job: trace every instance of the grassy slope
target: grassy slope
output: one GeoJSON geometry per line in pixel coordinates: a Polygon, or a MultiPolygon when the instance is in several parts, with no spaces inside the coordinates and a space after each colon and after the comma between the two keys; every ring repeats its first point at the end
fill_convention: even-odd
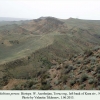
{"type": "MultiPolygon", "coordinates": [[[[39,49],[43,48],[51,44],[52,44],[53,40],[52,36],[38,36],[30,35],[26,36],[20,35],[19,36],[13,35],[15,36],[10,38],[8,37],[9,38],[8,41],[8,43],[10,39],[11,41],[13,37],[13,40],[18,40],[19,42],[19,44],[11,44],[11,46],[7,46],[6,44],[0,44],[1,49],[0,50],[1,55],[0,58],[1,58],[0,61],[1,62],[5,61],[9,61],[14,60],[18,58],[21,58],[30,54],[33,52],[34,52],[39,49]]],[[[6,40],[7,42],[7,37],[6,40]]],[[[4,39],[3,41],[5,41],[4,39]]]]}
{"type": "MultiPolygon", "coordinates": [[[[86,49],[93,46],[98,45],[100,44],[100,40],[93,35],[95,34],[99,34],[99,30],[100,31],[98,27],[99,27],[100,23],[96,21],[87,21],[76,19],[67,19],[69,20],[64,20],[65,24],[65,27],[67,23],[67,30],[65,34],[56,31],[54,27],[52,31],[52,32],[48,34],[35,35],[33,30],[31,33],[27,28],[28,27],[22,28],[23,24],[22,23],[21,27],[15,24],[6,26],[1,26],[0,29],[0,33],[4,33],[2,34],[1,35],[0,44],[1,50],[0,48],[0,53],[2,54],[0,57],[0,63],[2,63],[8,61],[15,60],[15,59],[24,57],[39,49],[44,48],[50,45],[51,49],[49,51],[51,50],[52,51],[54,55],[59,55],[59,51],[61,55],[62,56],[64,55],[67,56],[64,54],[70,51],[73,52],[78,52],[86,49]],[[10,43],[9,41],[16,41],[14,40],[18,40],[19,44],[10,43]],[[58,49],[61,48],[63,49],[58,49]]],[[[48,24],[47,20],[46,22],[48,26],[47,25],[47,29],[45,25],[44,30],[46,31],[51,24],[54,24],[55,27],[56,23],[58,23],[60,22],[56,20],[54,23],[54,21],[48,25],[48,24]]],[[[44,25],[45,21],[41,21],[39,22],[44,24],[42,25],[44,25]]],[[[39,21],[38,24],[34,23],[38,26],[36,28],[38,27],[39,21]]],[[[60,24],[62,25],[61,22],[60,24]]],[[[31,24],[30,25],[32,28],[31,24]]],[[[28,23],[30,23],[29,21],[28,23]]]]}

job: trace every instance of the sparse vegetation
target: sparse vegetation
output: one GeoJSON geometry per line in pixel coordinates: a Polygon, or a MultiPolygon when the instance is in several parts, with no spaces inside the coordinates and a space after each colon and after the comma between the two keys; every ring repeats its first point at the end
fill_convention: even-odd
{"type": "Polygon", "coordinates": [[[5,89],[26,90],[51,90],[53,89],[58,90],[56,89],[62,90],[81,89],[100,89],[99,84],[100,86],[100,45],[100,39],[98,34],[100,33],[100,28],[97,27],[100,25],[100,22],[89,21],[79,20],[74,20],[73,18],[73,21],[67,20],[63,20],[63,21],[56,18],[48,17],[50,18],[44,18],[44,20],[40,19],[42,18],[32,21],[29,21],[22,24],[16,24],[4,25],[0,25],[0,89],[5,89]],[[92,25],[90,24],[93,23],[92,25]],[[94,49],[89,49],[92,48],[94,49]]]}

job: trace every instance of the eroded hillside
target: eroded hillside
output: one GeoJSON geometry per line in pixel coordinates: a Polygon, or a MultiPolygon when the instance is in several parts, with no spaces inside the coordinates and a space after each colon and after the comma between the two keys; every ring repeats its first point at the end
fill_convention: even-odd
{"type": "Polygon", "coordinates": [[[55,17],[46,17],[42,18],[41,16],[41,18],[33,20],[22,22],[20,24],[16,22],[16,23],[8,25],[1,25],[0,28],[0,79],[0,83],[1,89],[94,89],[99,89],[98,84],[99,77],[99,73],[97,69],[100,64],[100,52],[99,48],[97,49],[100,45],[100,23],[99,21],[95,21],[75,19],[71,18],[66,20],[54,18],[55,17]],[[95,47],[96,47],[96,49],[97,50],[91,51],[85,51],[95,47]],[[82,81],[81,77],[86,77],[86,79],[83,78],[84,81],[82,81]],[[94,82],[93,83],[89,82],[88,83],[89,79],[94,82]],[[95,66],[92,69],[91,66],[95,66]],[[96,74],[92,75],[92,72],[96,74]],[[76,80],[80,80],[77,83],[76,80]],[[86,70],[88,70],[89,68],[90,72],[86,70]],[[86,53],[81,53],[84,52],[86,53]]]}
{"type": "MultiPolygon", "coordinates": [[[[28,63],[23,66],[18,67],[11,66],[5,67],[5,71],[2,71],[2,75],[1,75],[3,80],[0,83],[1,86],[2,84],[2,89],[30,89],[49,90],[67,90],[71,89],[82,90],[95,90],[93,89],[99,90],[100,88],[100,51],[100,47],[95,47],[95,48],[91,50],[87,50],[83,53],[77,54],[70,57],[62,61],[62,60],[55,59],[50,61],[47,59],[42,57],[40,60],[42,61],[42,65],[41,67],[35,66],[31,66],[34,65],[34,62],[28,63]],[[5,72],[5,76],[2,76],[4,74],[5,72]]],[[[30,59],[32,59],[31,57],[30,59]]]]}

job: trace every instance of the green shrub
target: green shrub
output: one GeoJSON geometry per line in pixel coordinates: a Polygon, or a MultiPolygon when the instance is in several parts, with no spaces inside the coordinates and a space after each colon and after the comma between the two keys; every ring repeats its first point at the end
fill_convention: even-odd
{"type": "Polygon", "coordinates": [[[85,65],[91,62],[89,61],[91,60],[87,59],[85,60],[84,60],[83,64],[85,65]]]}
{"type": "Polygon", "coordinates": [[[98,79],[94,79],[94,85],[96,86],[98,82],[98,79]]]}
{"type": "Polygon", "coordinates": [[[88,59],[92,62],[95,62],[97,60],[95,56],[91,57],[88,59]]]}
{"type": "Polygon", "coordinates": [[[92,55],[94,53],[90,50],[87,50],[83,53],[87,55],[85,56],[88,57],[92,55]]]}
{"type": "Polygon", "coordinates": [[[100,74],[97,74],[97,78],[100,78],[100,74]]]}
{"type": "Polygon", "coordinates": [[[73,70],[76,70],[78,68],[75,66],[74,65],[73,70]]]}
{"type": "Polygon", "coordinates": [[[69,66],[69,64],[64,65],[64,68],[68,68],[69,66]]]}
{"type": "Polygon", "coordinates": [[[64,85],[63,88],[65,90],[70,90],[70,87],[66,85],[64,85]]]}
{"type": "Polygon", "coordinates": [[[29,88],[31,88],[33,86],[34,82],[32,81],[30,81],[27,83],[29,88]]]}
{"type": "Polygon", "coordinates": [[[82,73],[84,71],[80,71],[79,70],[78,75],[82,73]]]}
{"type": "Polygon", "coordinates": [[[71,80],[70,82],[70,86],[72,86],[77,82],[75,80],[71,80]]]}
{"type": "Polygon", "coordinates": [[[65,83],[66,83],[68,79],[68,75],[63,75],[61,78],[62,82],[65,83]]]}
{"type": "Polygon", "coordinates": [[[78,54],[74,55],[74,59],[75,58],[79,55],[76,55],[78,54]]]}
{"type": "Polygon", "coordinates": [[[100,49],[100,46],[97,46],[92,49],[95,51],[96,51],[100,49]]]}
{"type": "Polygon", "coordinates": [[[81,80],[80,79],[76,79],[76,83],[79,84],[81,84],[81,80]]]}
{"type": "Polygon", "coordinates": [[[62,82],[59,80],[58,80],[54,81],[55,86],[56,85],[58,85],[62,82]]]}
{"type": "Polygon", "coordinates": [[[0,86],[4,86],[8,84],[9,78],[9,77],[10,76],[7,75],[3,76],[0,80],[0,86]]]}
{"type": "Polygon", "coordinates": [[[16,86],[12,89],[15,90],[28,90],[33,89],[33,85],[35,90],[36,88],[37,90],[36,84],[38,83],[34,80],[29,80],[24,83],[18,85],[14,85],[16,86]]]}
{"type": "Polygon", "coordinates": [[[37,88],[37,86],[36,85],[32,85],[31,89],[34,90],[38,89],[37,88]]]}
{"type": "Polygon", "coordinates": [[[94,75],[97,73],[94,71],[93,70],[91,74],[94,75]]]}
{"type": "Polygon", "coordinates": [[[97,68],[96,69],[97,74],[100,70],[100,65],[99,64],[97,68]]]}
{"type": "Polygon", "coordinates": [[[82,60],[79,60],[75,63],[80,64],[82,63],[82,60]]]}
{"type": "Polygon", "coordinates": [[[95,65],[95,62],[90,62],[91,65],[95,65]]]}
{"type": "Polygon", "coordinates": [[[16,85],[11,89],[14,90],[22,90],[22,89],[21,85],[16,85]]]}
{"type": "Polygon", "coordinates": [[[84,88],[86,85],[87,84],[82,84],[78,87],[81,89],[85,89],[84,88]]]}
{"type": "Polygon", "coordinates": [[[68,74],[72,69],[73,71],[73,66],[71,65],[69,65],[68,68],[67,68],[63,70],[64,74],[68,74]]]}
{"type": "Polygon", "coordinates": [[[94,65],[89,66],[92,68],[90,69],[92,69],[96,66],[94,65]]]}
{"type": "Polygon", "coordinates": [[[52,65],[52,63],[47,59],[49,58],[44,57],[42,59],[41,57],[42,65],[48,67],[49,69],[52,65]]]}
{"type": "Polygon", "coordinates": [[[81,78],[81,82],[83,82],[87,80],[88,79],[88,75],[86,74],[82,74],[81,78]]]}
{"type": "Polygon", "coordinates": [[[73,69],[71,73],[69,73],[69,78],[74,78],[75,76],[73,72],[73,69]]]}
{"type": "Polygon", "coordinates": [[[88,82],[89,84],[93,84],[94,83],[94,79],[89,79],[88,82]]]}
{"type": "Polygon", "coordinates": [[[91,67],[87,67],[87,72],[91,72],[92,70],[92,68],[91,67]]]}
{"type": "Polygon", "coordinates": [[[43,90],[48,90],[52,87],[51,86],[50,84],[44,84],[46,85],[41,85],[40,89],[43,90]]]}
{"type": "Polygon", "coordinates": [[[87,68],[88,67],[83,65],[81,68],[81,70],[86,70],[87,68]]]}

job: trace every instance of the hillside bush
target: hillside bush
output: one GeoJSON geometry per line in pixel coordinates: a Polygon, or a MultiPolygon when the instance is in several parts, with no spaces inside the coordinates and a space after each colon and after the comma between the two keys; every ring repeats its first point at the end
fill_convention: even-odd
{"type": "Polygon", "coordinates": [[[96,69],[96,72],[99,73],[100,69],[100,65],[98,65],[96,69]]]}
{"type": "Polygon", "coordinates": [[[91,67],[87,67],[87,72],[91,72],[92,70],[92,68],[91,67]]]}
{"type": "Polygon", "coordinates": [[[92,49],[95,51],[96,51],[100,49],[100,46],[97,46],[92,49]]]}
{"type": "Polygon", "coordinates": [[[87,59],[85,60],[84,60],[83,64],[85,65],[91,62],[89,61],[91,60],[87,59]]]}
{"type": "Polygon", "coordinates": [[[88,75],[86,74],[82,74],[81,78],[81,82],[83,82],[87,80],[88,79],[88,75]]]}
{"type": "Polygon", "coordinates": [[[100,78],[100,73],[98,73],[97,76],[97,78],[100,78]]]}
{"type": "Polygon", "coordinates": [[[88,82],[89,84],[93,84],[94,83],[94,79],[89,79],[88,82]]]}
{"type": "Polygon", "coordinates": [[[70,82],[70,86],[73,86],[76,82],[76,80],[71,80],[70,82]]]}
{"type": "Polygon", "coordinates": [[[63,88],[65,90],[70,90],[70,87],[66,85],[64,85],[63,88]]]}
{"type": "Polygon", "coordinates": [[[66,83],[68,79],[68,75],[63,75],[61,78],[62,82],[65,84],[66,83]]]}
{"type": "Polygon", "coordinates": [[[49,83],[44,85],[42,84],[40,88],[42,90],[50,90],[51,89],[51,85],[49,83]]]}
{"type": "Polygon", "coordinates": [[[73,70],[76,70],[78,68],[75,66],[74,65],[73,70]]]}
{"type": "Polygon", "coordinates": [[[87,84],[82,84],[78,87],[81,89],[85,89],[84,88],[86,85],[87,84]]]}
{"type": "Polygon", "coordinates": [[[55,86],[56,85],[58,85],[62,82],[59,80],[58,80],[54,81],[55,86]]]}
{"type": "Polygon", "coordinates": [[[90,50],[85,50],[84,55],[85,53],[86,57],[88,57],[92,55],[94,53],[90,50]]]}
{"type": "Polygon", "coordinates": [[[82,64],[83,61],[81,60],[77,60],[76,64],[77,63],[78,64],[82,64]]]}
{"type": "Polygon", "coordinates": [[[90,62],[95,62],[97,60],[95,56],[89,58],[90,62]]]}

